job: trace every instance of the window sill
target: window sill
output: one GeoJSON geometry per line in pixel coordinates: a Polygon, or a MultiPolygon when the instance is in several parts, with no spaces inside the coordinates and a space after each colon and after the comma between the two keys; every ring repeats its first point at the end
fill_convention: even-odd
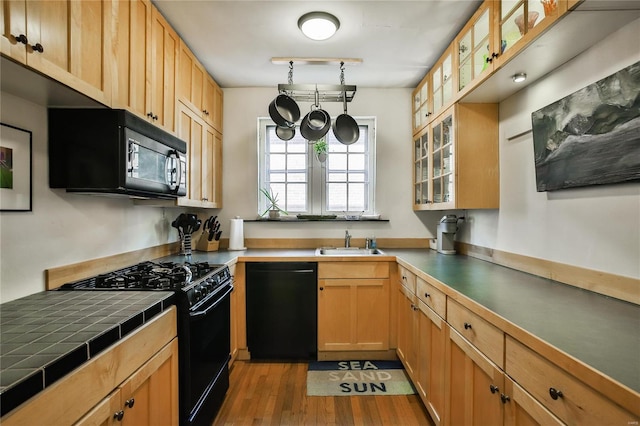
{"type": "Polygon", "coordinates": [[[299,219],[294,217],[292,218],[286,218],[270,219],[266,218],[250,219],[244,219],[244,222],[257,222],[290,223],[317,222],[385,222],[389,222],[389,219],[348,219],[342,218],[320,219],[299,219]]]}

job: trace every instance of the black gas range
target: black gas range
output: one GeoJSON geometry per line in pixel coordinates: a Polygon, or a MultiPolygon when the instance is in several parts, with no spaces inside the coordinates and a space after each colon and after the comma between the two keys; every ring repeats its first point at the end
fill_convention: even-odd
{"type": "Polygon", "coordinates": [[[178,315],[180,425],[211,425],[221,405],[229,385],[228,362],[230,358],[230,295],[233,289],[232,280],[229,268],[225,265],[213,265],[206,262],[191,263],[161,262],[143,262],[132,266],[63,285],[57,290],[66,291],[107,291],[111,290],[154,291],[174,291],[178,315]]]}

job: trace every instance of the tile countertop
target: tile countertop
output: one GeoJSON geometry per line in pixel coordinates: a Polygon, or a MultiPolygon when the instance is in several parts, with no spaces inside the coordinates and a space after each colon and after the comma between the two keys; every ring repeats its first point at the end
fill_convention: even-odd
{"type": "MultiPolygon", "coordinates": [[[[384,252],[413,266],[488,309],[515,325],[634,390],[640,393],[640,306],[485,261],[462,255],[443,255],[428,249],[383,249],[384,252]]],[[[192,260],[214,263],[230,263],[239,258],[255,260],[286,258],[293,260],[331,260],[331,257],[315,257],[315,249],[250,249],[245,251],[193,252],[192,260]]],[[[166,258],[176,261],[185,260],[185,256],[170,256],[166,258]]]]}
{"type": "Polygon", "coordinates": [[[0,416],[5,414],[119,340],[173,304],[173,292],[123,291],[45,291],[14,300],[0,305],[0,416]]]}

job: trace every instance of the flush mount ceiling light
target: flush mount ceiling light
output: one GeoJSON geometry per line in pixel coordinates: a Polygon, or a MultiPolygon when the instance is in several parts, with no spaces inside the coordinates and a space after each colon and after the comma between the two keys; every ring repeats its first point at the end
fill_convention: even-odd
{"type": "Polygon", "coordinates": [[[320,40],[325,40],[333,36],[340,26],[339,20],[334,16],[325,12],[310,12],[300,17],[298,21],[298,26],[304,35],[313,40],[322,41],[320,40]]]}
{"type": "Polygon", "coordinates": [[[518,73],[512,76],[513,83],[520,83],[525,81],[527,77],[526,73],[518,73]]]}

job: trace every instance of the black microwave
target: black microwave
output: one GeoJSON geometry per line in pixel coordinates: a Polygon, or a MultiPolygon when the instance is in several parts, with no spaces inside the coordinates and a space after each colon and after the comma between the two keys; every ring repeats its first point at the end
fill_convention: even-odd
{"type": "Polygon", "coordinates": [[[186,145],[184,141],[123,109],[86,109],[50,108],[48,114],[49,187],[54,188],[64,188],[69,192],[104,194],[117,194],[143,198],[174,198],[186,195],[187,170],[186,145]]]}

